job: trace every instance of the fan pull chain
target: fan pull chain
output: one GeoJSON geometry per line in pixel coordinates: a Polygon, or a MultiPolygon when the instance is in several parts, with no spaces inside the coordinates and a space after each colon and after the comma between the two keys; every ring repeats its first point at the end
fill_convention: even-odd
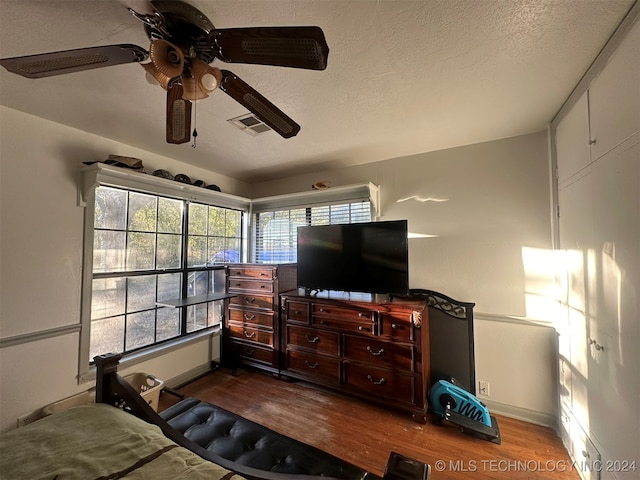
{"type": "Polygon", "coordinates": [[[195,149],[197,145],[196,144],[198,134],[197,129],[197,98],[198,86],[197,81],[195,85],[194,106],[194,128],[192,134],[193,138],[193,142],[191,146],[195,149]]]}

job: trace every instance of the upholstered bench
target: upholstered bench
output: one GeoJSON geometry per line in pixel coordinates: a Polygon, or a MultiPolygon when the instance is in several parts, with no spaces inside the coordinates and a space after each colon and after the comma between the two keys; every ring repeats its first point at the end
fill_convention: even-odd
{"type": "Polygon", "coordinates": [[[379,477],[323,451],[278,433],[217,406],[191,398],[186,398],[160,413],[161,417],[187,438],[219,456],[245,466],[276,473],[325,476],[348,480],[381,480],[379,477]]]}

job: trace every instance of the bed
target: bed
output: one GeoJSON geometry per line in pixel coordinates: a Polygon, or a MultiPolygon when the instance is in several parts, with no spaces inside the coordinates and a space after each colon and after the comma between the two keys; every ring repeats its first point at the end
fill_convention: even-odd
{"type": "MultiPolygon", "coordinates": [[[[286,437],[210,404],[189,398],[160,414],[156,413],[129,383],[116,373],[120,355],[105,355],[95,358],[97,368],[96,389],[96,403],[77,407],[57,413],[19,429],[3,434],[0,438],[0,471],[3,478],[37,480],[241,480],[380,480],[380,477],[296,440],[286,437]]],[[[423,480],[429,478],[429,466],[391,451],[384,480],[423,480]]]]}
{"type": "Polygon", "coordinates": [[[3,434],[0,438],[0,470],[2,478],[17,480],[21,479],[38,480],[115,480],[120,478],[166,480],[186,479],[193,480],[236,480],[242,477],[212,462],[203,461],[199,456],[169,440],[160,429],[122,410],[107,404],[95,403],[70,409],[44,418],[25,427],[3,434]]]}

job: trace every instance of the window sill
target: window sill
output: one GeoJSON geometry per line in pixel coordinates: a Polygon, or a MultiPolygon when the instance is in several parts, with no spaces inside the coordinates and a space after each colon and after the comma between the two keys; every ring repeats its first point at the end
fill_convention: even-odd
{"type": "MultiPolygon", "coordinates": [[[[191,344],[197,343],[208,337],[211,338],[221,335],[221,325],[217,325],[192,334],[187,337],[183,337],[158,345],[152,346],[140,351],[125,355],[119,363],[119,369],[122,370],[151,359],[159,357],[168,353],[185,347],[191,344]]],[[[81,372],[78,376],[78,384],[81,384],[95,381],[96,375],[96,367],[91,364],[85,372],[81,372]]]]}

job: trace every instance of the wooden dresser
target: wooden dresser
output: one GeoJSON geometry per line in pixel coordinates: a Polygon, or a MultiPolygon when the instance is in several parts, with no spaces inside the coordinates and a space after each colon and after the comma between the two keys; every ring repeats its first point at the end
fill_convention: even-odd
{"type": "Polygon", "coordinates": [[[367,294],[340,292],[323,292],[316,295],[306,295],[303,289],[283,293],[281,297],[281,329],[283,358],[281,372],[283,376],[303,380],[335,389],[348,394],[410,412],[416,422],[425,423],[427,415],[429,378],[429,330],[427,302],[422,299],[406,299],[378,300],[367,294]]]}
{"type": "Polygon", "coordinates": [[[227,313],[224,324],[222,339],[222,363],[232,369],[244,364],[274,373],[278,372],[280,367],[279,302],[279,293],[296,288],[296,264],[229,264],[227,268],[227,292],[236,295],[229,299],[227,313]]]}

